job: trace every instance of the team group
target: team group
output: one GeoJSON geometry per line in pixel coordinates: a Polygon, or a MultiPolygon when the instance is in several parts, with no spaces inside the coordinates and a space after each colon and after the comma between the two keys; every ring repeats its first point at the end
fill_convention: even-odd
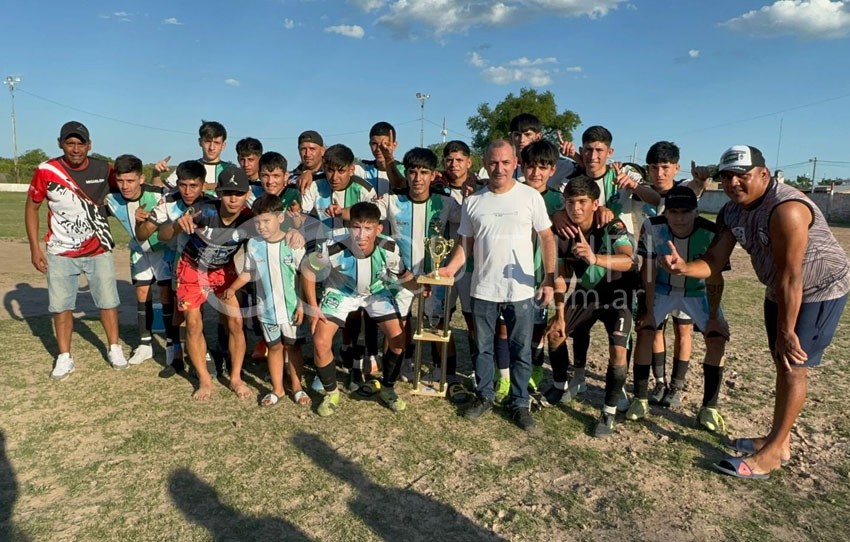
{"type": "MultiPolygon", "coordinates": [[[[312,403],[303,387],[302,345],[308,335],[313,339],[319,416],[331,416],[340,406],[336,358],[348,372],[348,389],[364,397],[374,397],[394,412],[407,408],[395,390],[396,381],[411,379],[411,310],[418,287],[416,277],[434,270],[424,239],[438,235],[456,241],[439,274],[455,278],[454,289],[422,292],[421,302],[430,322],[459,304],[466,322],[474,371],[474,390],[468,390],[457,377],[457,352],[451,342],[444,364],[449,397],[467,404],[463,416],[476,420],[498,404],[507,408],[518,427],[533,429],[532,399],[545,406],[571,401],[583,392],[591,329],[598,320],[605,326],[609,345],[604,401],[593,435],[612,436],[618,410],[632,421],[648,416],[650,400],[673,409],[682,404],[694,325],[706,337],[703,395],[697,422],[710,431],[726,430],[718,405],[728,328],[721,309],[724,271],[736,241],[750,252],[759,278],[767,285],[766,324],[778,374],[817,364],[837,325],[850,285],[847,260],[815,206],[803,195],[772,180],[756,147],[734,146],[722,155],[717,173],[730,200],[716,224],[698,215],[698,199],[710,179],[708,168],[691,164],[692,179],[678,182],[680,151],[673,142],[657,141],[647,152],[646,165],[611,163],[613,134],[600,125],[583,131],[580,147],[545,140],[539,119],[524,113],[510,121],[511,140],[494,140],[485,151],[483,171],[473,174],[470,148],[459,140],[445,144],[440,158],[427,148],[412,148],[397,162],[395,129],[384,121],[371,128],[368,140],[374,159],[357,164],[352,150],[340,143],[326,147],[320,133],[310,130],[298,136],[299,165],[291,170],[280,152],[264,152],[260,141],[247,137],[236,144],[239,167],[221,160],[228,134],[220,123],[203,121],[198,133],[203,158],[180,163],[172,173],[167,158],[155,164],[153,178],[146,183],[141,160],[131,155],[119,156],[112,165],[88,156],[92,145],[87,127],[76,121],[63,125],[58,142],[64,154],[37,167],[27,199],[26,223],[34,267],[46,274],[59,351],[51,377],[62,380],[76,369],[69,350],[80,274],[86,275],[107,336],[110,365],[119,370],[153,357],[151,284],[158,286],[166,335],[166,377],[184,370],[184,351],[199,382],[193,398],[209,400],[216,372],[228,367],[230,388],[242,399],[253,394],[240,377],[247,348],[243,324],[252,319],[258,339],[254,355],[267,357],[272,386],[260,405],[276,406],[288,390],[296,404],[312,403]],[[128,361],[118,343],[118,296],[107,215],[113,215],[130,234],[131,274],[136,293],[140,343],[128,361]],[[789,210],[810,215],[803,243],[777,242],[793,219],[775,219],[789,210]],[[203,305],[213,306],[219,315],[217,364],[211,361],[204,335],[203,305]],[[676,342],[670,379],[665,372],[664,326],[672,316],[676,342]],[[791,265],[806,282],[789,305],[785,268],[791,265]],[[45,255],[39,235],[38,208],[46,198],[49,208],[45,255]],[[813,302],[821,315],[827,303],[830,317],[806,320],[804,308],[813,302]],[[633,399],[625,394],[628,363],[633,356],[633,399]],[[544,353],[548,349],[552,383],[544,393],[544,353]],[[331,347],[339,330],[343,336],[338,358],[331,347]],[[362,327],[365,346],[357,346],[362,327]]],[[[776,410],[771,434],[762,439],[736,439],[733,447],[765,462],[765,475],[790,454],[790,427],[783,433],[784,417],[800,412],[776,410]]],[[[735,476],[762,476],[742,458],[731,458],[717,468],[735,476]]],[[[778,379],[777,402],[789,403],[789,392],[778,379]]],[[[439,366],[440,350],[431,348],[439,366]]]]}

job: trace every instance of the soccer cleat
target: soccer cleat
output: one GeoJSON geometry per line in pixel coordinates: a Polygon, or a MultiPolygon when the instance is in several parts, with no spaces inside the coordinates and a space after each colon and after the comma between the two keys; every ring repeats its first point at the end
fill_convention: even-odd
{"type": "Polygon", "coordinates": [[[677,408],[681,407],[683,401],[684,391],[678,388],[674,387],[670,387],[662,400],[661,405],[667,408],[677,408]]]}
{"type": "Polygon", "coordinates": [[[548,406],[552,406],[561,403],[564,397],[565,391],[557,388],[553,386],[544,393],[542,397],[541,403],[544,407],[548,406]]]}
{"type": "Polygon", "coordinates": [[[574,377],[568,384],[564,392],[564,396],[562,400],[563,403],[567,403],[577,398],[579,395],[584,393],[586,389],[586,381],[584,377],[574,377]]]}
{"type": "Polygon", "coordinates": [[[319,416],[326,417],[333,415],[338,408],[340,398],[340,394],[338,390],[326,394],[317,409],[317,413],[319,416]]]}
{"type": "Polygon", "coordinates": [[[528,407],[514,407],[511,415],[512,419],[517,425],[517,426],[526,431],[532,430],[535,426],[535,422],[528,407]]]}
{"type": "Polygon", "coordinates": [[[111,345],[107,355],[108,360],[114,370],[122,370],[127,369],[129,365],[127,360],[120,345],[111,345]]]}
{"type": "Polygon", "coordinates": [[[634,398],[626,412],[626,418],[629,420],[636,420],[644,418],[649,414],[649,403],[648,399],[644,399],[634,398]]]}
{"type": "Polygon", "coordinates": [[[542,366],[534,366],[533,365],[528,387],[531,392],[537,392],[545,377],[545,374],[542,366]]]}
{"type": "Polygon", "coordinates": [[[68,377],[75,369],[75,365],[69,353],[63,353],[57,357],[54,368],[50,375],[53,380],[62,380],[68,377]]]}
{"type": "Polygon", "coordinates": [[[406,404],[403,400],[399,398],[397,394],[393,388],[385,387],[381,387],[379,394],[379,398],[381,402],[394,412],[400,412],[406,409],[406,404]]]}
{"type": "Polygon", "coordinates": [[[478,419],[487,413],[493,408],[492,403],[481,396],[477,395],[471,406],[465,410],[463,417],[472,421],[478,419]]]}
{"type": "Polygon", "coordinates": [[[649,393],[649,398],[650,404],[661,404],[664,397],[667,392],[666,384],[662,381],[656,381],[654,389],[649,393]]]}
{"type": "Polygon", "coordinates": [[[131,365],[139,365],[145,361],[153,357],[153,350],[151,345],[144,344],[139,346],[138,346],[127,362],[131,365]]]}
{"type": "Polygon", "coordinates": [[[726,433],[726,424],[724,419],[716,408],[708,407],[702,407],[698,414],[698,422],[710,432],[715,432],[726,433]]]}
{"type": "Polygon", "coordinates": [[[502,404],[508,397],[510,392],[510,380],[507,378],[497,378],[495,385],[495,392],[494,403],[498,404],[502,404]]]}
{"type": "Polygon", "coordinates": [[[614,414],[603,412],[597,421],[594,430],[594,437],[604,438],[612,436],[614,434],[615,418],[614,414]]]}

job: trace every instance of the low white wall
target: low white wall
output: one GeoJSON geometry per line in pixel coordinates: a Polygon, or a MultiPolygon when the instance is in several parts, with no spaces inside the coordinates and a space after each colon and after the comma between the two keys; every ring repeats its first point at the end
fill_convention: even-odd
{"type": "Polygon", "coordinates": [[[0,192],[20,192],[24,193],[28,191],[29,185],[28,183],[0,183],[0,192]]]}

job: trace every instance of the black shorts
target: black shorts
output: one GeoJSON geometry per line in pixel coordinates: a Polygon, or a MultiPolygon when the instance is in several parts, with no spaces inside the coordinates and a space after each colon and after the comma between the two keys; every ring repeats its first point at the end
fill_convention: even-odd
{"type": "Polygon", "coordinates": [[[621,306],[621,304],[604,305],[600,304],[567,305],[567,336],[574,336],[589,335],[591,328],[597,321],[601,321],[607,330],[609,345],[627,348],[633,324],[631,307],[621,306]]]}

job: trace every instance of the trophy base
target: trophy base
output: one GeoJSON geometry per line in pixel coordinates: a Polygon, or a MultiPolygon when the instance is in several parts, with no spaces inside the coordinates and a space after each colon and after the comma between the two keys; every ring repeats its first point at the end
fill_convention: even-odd
{"type": "Polygon", "coordinates": [[[436,276],[436,277],[431,274],[427,274],[425,275],[421,275],[416,277],[417,284],[423,284],[445,286],[453,286],[455,281],[454,277],[448,277],[436,276]]]}
{"type": "Polygon", "coordinates": [[[440,330],[423,330],[418,333],[414,333],[413,338],[415,341],[419,341],[443,343],[449,343],[451,336],[451,330],[446,331],[440,330]]]}

